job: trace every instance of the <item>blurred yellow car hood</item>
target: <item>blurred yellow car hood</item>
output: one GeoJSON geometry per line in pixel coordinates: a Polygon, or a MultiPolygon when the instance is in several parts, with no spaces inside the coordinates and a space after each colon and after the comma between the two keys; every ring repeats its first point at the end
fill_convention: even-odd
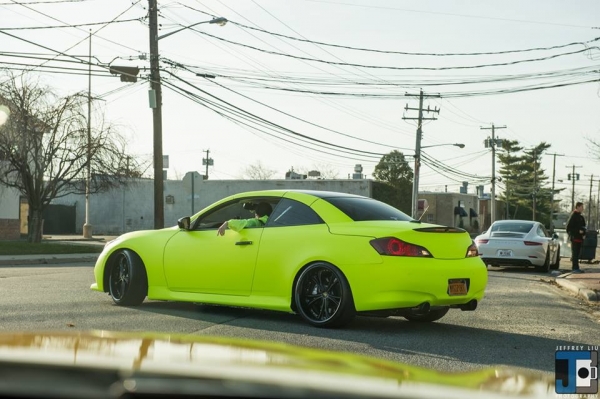
{"type": "Polygon", "coordinates": [[[492,368],[461,373],[446,373],[365,356],[306,348],[278,343],[225,338],[221,337],[94,331],[90,332],[30,333],[0,333],[0,395],[13,394],[24,394],[30,397],[124,397],[133,392],[140,397],[159,393],[171,397],[188,394],[195,396],[228,397],[244,392],[246,397],[365,397],[458,398],[533,397],[554,397],[554,382],[551,375],[507,368],[492,368]]]}

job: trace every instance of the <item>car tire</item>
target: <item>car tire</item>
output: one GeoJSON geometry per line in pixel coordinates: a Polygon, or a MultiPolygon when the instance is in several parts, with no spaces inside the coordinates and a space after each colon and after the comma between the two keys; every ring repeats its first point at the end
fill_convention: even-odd
{"type": "Polygon", "coordinates": [[[543,265],[541,266],[536,266],[535,269],[542,272],[548,273],[550,269],[550,251],[548,250],[546,254],[546,257],[543,265]]]}
{"type": "Polygon", "coordinates": [[[115,304],[122,306],[136,306],[142,303],[147,295],[148,287],[146,270],[142,261],[136,253],[130,250],[119,250],[112,259],[111,265],[108,271],[108,291],[115,304]]]}
{"type": "Polygon", "coordinates": [[[551,267],[552,270],[558,270],[560,266],[560,258],[561,260],[560,253],[560,245],[557,250],[556,260],[555,263],[552,264],[551,267]]]}
{"type": "Polygon", "coordinates": [[[351,290],[345,275],[336,267],[326,262],[318,262],[310,265],[301,271],[294,288],[294,302],[296,306],[296,311],[310,324],[317,327],[332,328],[344,326],[352,320],[356,313],[351,290]]]}
{"type": "Polygon", "coordinates": [[[433,322],[438,320],[445,316],[449,312],[449,307],[445,307],[441,308],[431,309],[426,312],[420,312],[417,310],[411,310],[406,314],[403,317],[412,322],[433,322]]]}

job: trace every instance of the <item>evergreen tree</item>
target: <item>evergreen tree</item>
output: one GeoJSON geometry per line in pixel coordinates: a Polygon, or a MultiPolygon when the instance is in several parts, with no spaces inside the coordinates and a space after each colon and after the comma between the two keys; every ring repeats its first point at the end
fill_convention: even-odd
{"type": "Polygon", "coordinates": [[[548,178],[541,166],[542,155],[551,145],[543,142],[532,148],[526,149],[519,145],[518,141],[512,141],[508,140],[503,143],[504,152],[498,154],[498,158],[501,165],[499,172],[504,186],[504,192],[501,198],[508,202],[509,219],[518,219],[533,220],[534,200],[535,202],[535,220],[542,221],[549,225],[551,190],[548,186],[548,178]]]}

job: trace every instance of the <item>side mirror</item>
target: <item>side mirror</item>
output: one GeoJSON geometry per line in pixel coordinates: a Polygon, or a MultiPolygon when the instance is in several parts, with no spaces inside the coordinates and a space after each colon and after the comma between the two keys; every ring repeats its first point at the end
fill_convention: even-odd
{"type": "Polygon", "coordinates": [[[186,230],[190,230],[191,221],[189,216],[187,217],[183,217],[179,219],[177,223],[179,228],[182,229],[186,230]]]}
{"type": "Polygon", "coordinates": [[[557,239],[559,238],[559,235],[557,233],[553,233],[552,236],[552,238],[557,239]]]}

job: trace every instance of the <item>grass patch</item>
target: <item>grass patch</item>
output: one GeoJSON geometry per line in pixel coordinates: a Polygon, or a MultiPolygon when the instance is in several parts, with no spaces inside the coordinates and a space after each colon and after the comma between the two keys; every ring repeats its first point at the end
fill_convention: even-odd
{"type": "Polygon", "coordinates": [[[68,254],[93,253],[98,253],[102,251],[103,247],[102,245],[93,245],[78,243],[63,243],[53,242],[31,243],[24,241],[0,241],[0,255],[25,255],[68,254]]]}

